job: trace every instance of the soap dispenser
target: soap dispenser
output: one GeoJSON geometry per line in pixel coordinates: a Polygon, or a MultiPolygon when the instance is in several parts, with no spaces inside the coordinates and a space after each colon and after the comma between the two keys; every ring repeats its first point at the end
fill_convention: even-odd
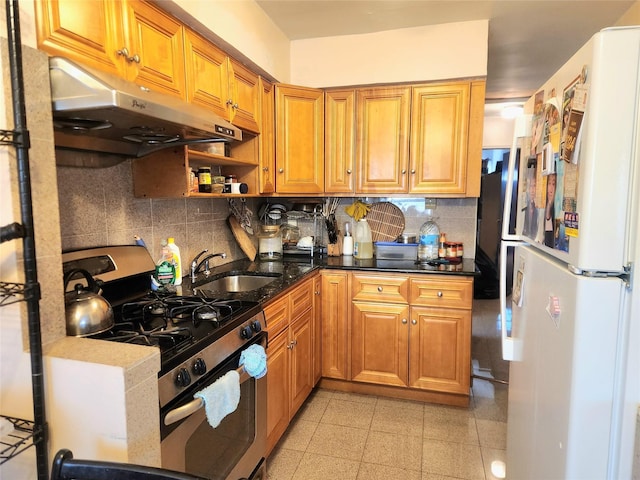
{"type": "Polygon", "coordinates": [[[346,221],[345,226],[345,231],[343,239],[343,246],[342,250],[343,256],[353,256],[353,238],[350,232],[350,223],[346,221]]]}

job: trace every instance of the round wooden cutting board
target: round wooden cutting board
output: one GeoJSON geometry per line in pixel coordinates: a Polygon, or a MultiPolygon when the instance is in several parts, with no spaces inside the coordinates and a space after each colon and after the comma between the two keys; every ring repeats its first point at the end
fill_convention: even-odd
{"type": "Polygon", "coordinates": [[[256,257],[257,251],[255,246],[249,237],[247,233],[240,225],[238,221],[235,216],[231,215],[227,218],[227,222],[232,231],[233,235],[243,251],[251,261],[254,261],[256,257]]]}

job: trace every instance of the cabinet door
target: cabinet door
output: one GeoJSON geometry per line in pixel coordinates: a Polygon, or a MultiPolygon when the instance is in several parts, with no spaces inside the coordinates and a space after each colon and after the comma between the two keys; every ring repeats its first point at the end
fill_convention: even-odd
{"type": "Polygon", "coordinates": [[[274,97],[274,90],[273,85],[264,79],[260,77],[261,91],[261,117],[259,155],[259,177],[260,193],[275,193],[275,140],[274,136],[275,124],[274,97]]]}
{"type": "Polygon", "coordinates": [[[349,306],[351,302],[350,293],[349,276],[348,272],[342,272],[322,271],[322,376],[326,377],[349,380],[349,326],[350,310],[349,306]]]}
{"type": "Polygon", "coordinates": [[[313,362],[313,380],[314,386],[317,384],[321,377],[322,373],[322,317],[322,275],[317,275],[314,279],[314,296],[313,305],[314,313],[313,320],[314,324],[313,331],[314,339],[313,362]]]}
{"type": "Polygon", "coordinates": [[[186,93],[188,102],[200,105],[211,110],[223,118],[228,119],[227,101],[230,97],[229,88],[229,77],[227,55],[201,36],[191,30],[185,29],[185,36],[186,93]]]}
{"type": "Polygon", "coordinates": [[[291,373],[290,382],[290,403],[289,416],[292,418],[311,392],[313,387],[313,311],[311,308],[290,325],[290,369],[291,373]]]}
{"type": "Polygon", "coordinates": [[[288,330],[284,330],[281,334],[269,339],[267,351],[267,365],[268,373],[266,377],[267,385],[267,452],[271,451],[285,431],[289,423],[289,351],[290,353],[288,330]]]}
{"type": "Polygon", "coordinates": [[[470,85],[467,81],[458,83],[413,87],[412,94],[410,184],[410,193],[442,194],[464,194],[466,190],[468,132],[470,100],[470,85]]]}
{"type": "Polygon", "coordinates": [[[467,310],[411,307],[411,318],[409,352],[409,386],[436,391],[468,395],[470,386],[471,311],[467,310]]]}
{"type": "Polygon", "coordinates": [[[471,309],[473,297],[473,280],[471,277],[447,278],[433,276],[429,278],[419,278],[415,277],[410,279],[410,301],[411,305],[428,306],[442,308],[456,308],[471,309]]]}
{"type": "Polygon", "coordinates": [[[356,93],[356,167],[357,174],[356,193],[407,193],[407,176],[409,145],[410,98],[411,92],[410,87],[359,89],[356,93]]]}
{"type": "Polygon", "coordinates": [[[139,0],[127,0],[127,15],[125,35],[131,56],[135,56],[136,60],[130,62],[126,78],[155,91],[161,91],[185,99],[185,80],[183,26],[177,20],[147,2],[139,0]]]}
{"type": "Polygon", "coordinates": [[[352,326],[351,367],[352,380],[386,385],[407,386],[408,380],[408,343],[409,327],[408,323],[409,307],[405,304],[388,304],[353,302],[352,315],[352,326]]]}
{"type": "Polygon", "coordinates": [[[325,193],[350,193],[354,192],[355,132],[355,90],[337,90],[325,92],[325,193]]]}
{"type": "Polygon", "coordinates": [[[115,53],[124,47],[122,9],[121,3],[110,0],[39,0],[34,2],[36,17],[38,48],[52,55],[57,55],[79,61],[87,65],[116,75],[120,75],[122,58],[115,53]]]}
{"type": "Polygon", "coordinates": [[[276,85],[276,99],[275,103],[276,115],[276,192],[281,193],[324,193],[324,103],[323,90],[284,85],[276,85]]]}
{"type": "Polygon", "coordinates": [[[229,57],[230,86],[231,100],[230,108],[231,110],[230,119],[233,124],[243,129],[256,133],[260,133],[259,123],[260,121],[260,105],[261,91],[259,83],[259,76],[255,74],[239,63],[229,57]]]}

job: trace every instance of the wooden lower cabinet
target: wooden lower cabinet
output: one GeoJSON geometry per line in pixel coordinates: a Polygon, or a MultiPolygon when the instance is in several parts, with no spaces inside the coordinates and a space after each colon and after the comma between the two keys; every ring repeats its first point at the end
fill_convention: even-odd
{"type": "Polygon", "coordinates": [[[350,313],[350,273],[342,271],[324,270],[322,274],[322,377],[346,380],[350,380],[349,367],[350,348],[349,335],[350,313]]]}
{"type": "Polygon", "coordinates": [[[267,359],[267,452],[271,451],[287,428],[291,419],[302,405],[314,387],[314,310],[313,306],[314,286],[314,278],[310,278],[265,307],[265,313],[268,336],[267,359]]]}
{"type": "Polygon", "coordinates": [[[419,275],[343,272],[331,271],[323,274],[323,305],[328,308],[323,314],[323,385],[366,393],[377,393],[464,406],[468,403],[471,371],[471,316],[473,281],[471,277],[446,277],[442,275],[419,275]],[[350,292],[347,302],[352,305],[348,314],[340,306],[342,297],[346,291],[350,292]],[[344,337],[348,338],[349,349],[342,346],[341,341],[344,337]],[[337,382],[332,379],[346,380],[351,383],[337,382]]]}

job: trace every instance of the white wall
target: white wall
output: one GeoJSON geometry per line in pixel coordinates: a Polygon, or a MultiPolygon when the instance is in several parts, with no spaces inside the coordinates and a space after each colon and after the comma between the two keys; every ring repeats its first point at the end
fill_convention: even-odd
{"type": "Polygon", "coordinates": [[[483,139],[483,148],[510,148],[512,143],[514,127],[514,119],[508,119],[497,116],[485,116],[484,120],[483,139]]]}
{"type": "Polygon", "coordinates": [[[480,76],[487,76],[488,20],[482,20],[393,30],[374,33],[298,40],[291,42],[291,84],[320,87],[419,81],[480,76]]]}

